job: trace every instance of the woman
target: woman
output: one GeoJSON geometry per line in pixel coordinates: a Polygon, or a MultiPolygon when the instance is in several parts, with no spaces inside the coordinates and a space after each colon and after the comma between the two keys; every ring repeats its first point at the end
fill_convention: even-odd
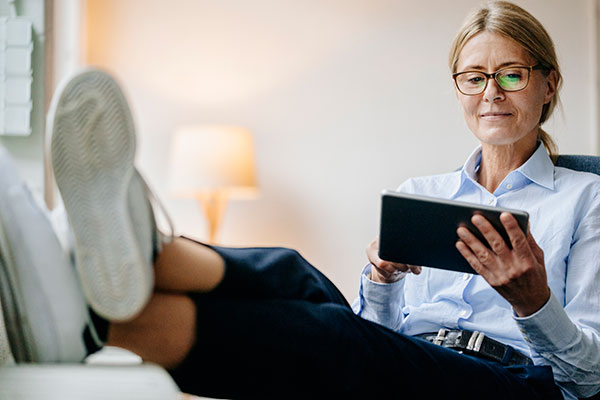
{"type": "Polygon", "coordinates": [[[169,369],[182,390],[196,394],[222,397],[413,397],[549,399],[591,395],[598,391],[600,349],[598,331],[600,319],[595,311],[600,298],[592,289],[600,270],[593,260],[598,248],[595,238],[600,228],[599,178],[554,167],[550,158],[555,152],[550,138],[539,128],[555,107],[561,77],[551,41],[540,23],[519,7],[505,2],[494,2],[471,15],[456,39],[449,57],[458,99],[468,125],[481,144],[458,173],[408,180],[399,190],[524,209],[531,214],[531,231],[523,235],[510,213],[501,218],[513,244],[511,250],[483,216],[472,220],[491,245],[490,251],[466,229],[459,228],[457,248],[481,276],[475,276],[386,262],[377,258],[377,239],[367,247],[370,263],[364,271],[355,315],[335,286],[293,251],[282,249],[230,249],[210,247],[180,237],[157,246],[153,217],[143,190],[143,181],[133,168],[134,137],[130,114],[118,88],[106,74],[92,70],[77,76],[57,92],[53,106],[52,160],[57,180],[76,239],[77,264],[85,294],[92,307],[110,322],[106,343],[128,349],[169,369]],[[493,343],[512,354],[496,361],[480,357],[481,353],[461,354],[414,336],[437,332],[440,328],[468,330],[478,350],[481,343],[493,343]],[[151,268],[152,252],[158,253],[151,268]]]}

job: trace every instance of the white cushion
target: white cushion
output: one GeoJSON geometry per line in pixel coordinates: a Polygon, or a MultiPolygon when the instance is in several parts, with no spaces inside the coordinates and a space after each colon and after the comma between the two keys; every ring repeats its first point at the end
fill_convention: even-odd
{"type": "Polygon", "coordinates": [[[6,149],[0,147],[0,226],[7,249],[3,252],[4,276],[8,278],[9,284],[13,292],[14,303],[4,302],[3,306],[18,310],[19,320],[11,319],[11,313],[5,312],[7,326],[11,327],[24,334],[26,346],[30,346],[31,360],[19,360],[18,352],[13,352],[18,361],[38,361],[42,362],[65,361],[81,361],[86,353],[82,333],[88,319],[87,306],[79,286],[75,271],[68,255],[63,249],[48,218],[46,210],[42,209],[34,199],[29,189],[21,179],[6,149]]]}

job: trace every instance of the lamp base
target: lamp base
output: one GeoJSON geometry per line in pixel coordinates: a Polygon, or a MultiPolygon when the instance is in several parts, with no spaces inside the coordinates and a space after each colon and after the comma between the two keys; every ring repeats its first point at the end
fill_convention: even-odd
{"type": "Polygon", "coordinates": [[[208,235],[210,244],[215,244],[216,242],[217,233],[224,215],[228,198],[227,199],[227,194],[221,191],[217,191],[204,196],[198,196],[197,201],[204,210],[208,223],[208,235]]]}

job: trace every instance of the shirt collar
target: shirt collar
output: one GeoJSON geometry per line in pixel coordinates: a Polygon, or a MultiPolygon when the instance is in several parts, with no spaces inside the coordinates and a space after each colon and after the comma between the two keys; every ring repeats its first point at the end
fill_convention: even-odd
{"type": "MultiPolygon", "coordinates": [[[[513,172],[518,172],[531,181],[550,190],[554,190],[554,165],[547,152],[546,148],[540,142],[534,154],[522,165],[513,172]]],[[[454,191],[455,195],[467,180],[475,182],[475,175],[481,162],[481,145],[479,145],[471,154],[467,159],[462,168],[460,178],[454,191]]]]}
{"type": "Polygon", "coordinates": [[[482,155],[481,154],[482,150],[482,146],[480,144],[470,155],[463,166],[463,179],[468,178],[475,181],[475,176],[481,162],[482,155]]]}
{"type": "Polygon", "coordinates": [[[554,165],[544,145],[539,143],[537,149],[531,157],[521,166],[517,170],[526,177],[537,184],[551,190],[554,190],[554,165]]]}
{"type": "Polygon", "coordinates": [[[456,180],[455,186],[453,189],[451,198],[455,197],[459,192],[464,185],[466,181],[469,181],[476,184],[475,177],[476,172],[479,167],[481,160],[481,145],[479,145],[469,156],[461,169],[458,174],[460,178],[456,180]]]}

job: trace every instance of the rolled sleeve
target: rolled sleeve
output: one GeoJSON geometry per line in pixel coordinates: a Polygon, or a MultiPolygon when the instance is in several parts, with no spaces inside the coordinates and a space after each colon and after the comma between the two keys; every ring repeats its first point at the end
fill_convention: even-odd
{"type": "Polygon", "coordinates": [[[380,324],[392,329],[397,330],[401,322],[401,311],[403,300],[403,296],[404,278],[392,283],[380,283],[370,280],[371,264],[369,264],[362,270],[359,294],[359,298],[354,302],[353,307],[355,313],[360,316],[366,319],[380,324]]]}

